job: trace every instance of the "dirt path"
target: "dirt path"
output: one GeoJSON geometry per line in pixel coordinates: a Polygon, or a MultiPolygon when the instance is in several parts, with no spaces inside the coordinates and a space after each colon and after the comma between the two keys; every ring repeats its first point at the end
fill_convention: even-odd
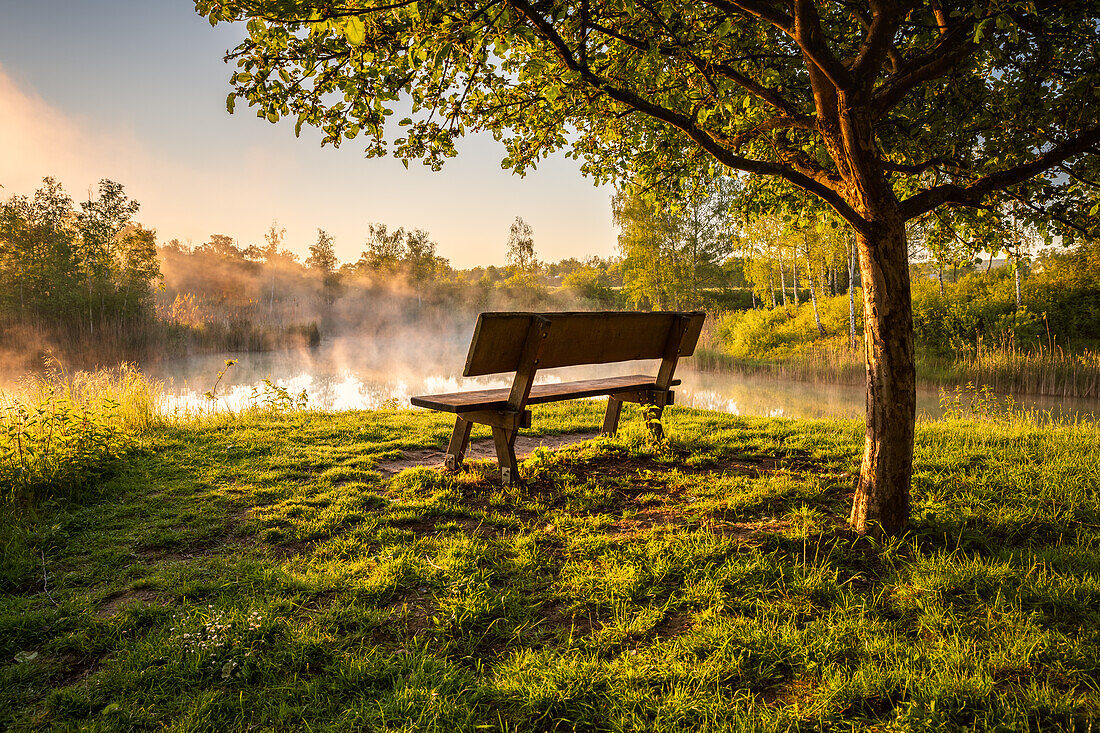
{"type": "MultiPolygon", "coordinates": [[[[567,434],[540,436],[517,436],[515,447],[517,458],[522,459],[532,454],[536,448],[545,447],[552,449],[583,442],[598,436],[598,432],[584,432],[567,434]]],[[[385,475],[391,475],[405,469],[421,466],[442,466],[446,449],[433,449],[404,450],[402,458],[378,462],[376,469],[385,475]]],[[[467,460],[497,459],[493,441],[487,438],[471,441],[466,454],[467,460]]]]}

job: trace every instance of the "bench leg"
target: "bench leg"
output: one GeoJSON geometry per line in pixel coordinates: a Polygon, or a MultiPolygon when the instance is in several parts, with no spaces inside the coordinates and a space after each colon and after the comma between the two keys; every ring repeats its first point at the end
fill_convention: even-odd
{"type": "Polygon", "coordinates": [[[460,415],[456,420],[444,462],[445,469],[449,471],[456,471],[461,468],[468,445],[473,423],[464,419],[460,415]]]}
{"type": "Polygon", "coordinates": [[[622,400],[610,395],[605,413],[602,430],[602,434],[607,435],[612,435],[616,434],[622,407],[622,400]]]}
{"type": "Polygon", "coordinates": [[[518,465],[514,450],[516,432],[493,426],[492,433],[497,454],[502,485],[507,486],[521,482],[518,470],[518,465]]]}

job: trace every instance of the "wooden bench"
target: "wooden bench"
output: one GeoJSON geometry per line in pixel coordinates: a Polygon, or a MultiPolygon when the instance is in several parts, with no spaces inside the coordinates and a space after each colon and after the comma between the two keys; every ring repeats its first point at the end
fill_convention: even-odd
{"type": "Polygon", "coordinates": [[[673,403],[674,374],[679,357],[693,354],[704,319],[703,312],[561,312],[557,313],[482,313],[478,318],[463,373],[466,377],[515,372],[511,388],[468,391],[411,397],[412,405],[457,414],[445,461],[447,470],[458,470],[462,464],[474,422],[491,427],[503,484],[508,485],[519,479],[514,446],[517,430],[531,426],[529,405],[595,396],[609,396],[602,433],[615,434],[623,402],[633,402],[653,406],[658,421],[664,407],[673,403]],[[636,375],[538,385],[533,384],[538,369],[642,360],[662,359],[656,376],[636,375]]]}

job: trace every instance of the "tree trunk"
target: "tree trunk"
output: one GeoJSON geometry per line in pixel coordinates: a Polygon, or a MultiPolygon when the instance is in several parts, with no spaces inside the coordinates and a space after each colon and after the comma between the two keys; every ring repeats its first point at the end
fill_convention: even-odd
{"type": "Polygon", "coordinates": [[[798,274],[797,254],[793,260],[792,269],[792,285],[793,303],[796,310],[799,305],[798,274]]]}
{"type": "Polygon", "coordinates": [[[867,382],[866,436],[860,476],[849,522],[857,532],[895,534],[904,529],[908,521],[916,405],[912,310],[905,225],[897,214],[896,205],[876,204],[870,230],[857,234],[864,306],[864,336],[867,382]]]}
{"type": "Polygon", "coordinates": [[[1015,299],[1016,301],[1016,311],[1020,310],[1022,306],[1021,289],[1020,264],[1021,261],[1020,256],[1018,248],[1014,260],[1015,299]]]}
{"type": "Polygon", "coordinates": [[[812,275],[811,276],[808,287],[810,293],[815,323],[820,336],[824,337],[826,334],[820,319],[817,304],[814,282],[812,275]]]}
{"type": "Polygon", "coordinates": [[[779,268],[781,287],[782,297],[784,308],[788,307],[787,293],[784,268],[782,258],[779,261],[779,268]]]}
{"type": "Polygon", "coordinates": [[[854,298],[854,286],[856,254],[856,246],[853,241],[849,251],[848,259],[849,273],[848,271],[849,280],[848,284],[849,306],[849,319],[850,341],[850,347],[853,351],[857,349],[857,339],[855,321],[854,298]]]}

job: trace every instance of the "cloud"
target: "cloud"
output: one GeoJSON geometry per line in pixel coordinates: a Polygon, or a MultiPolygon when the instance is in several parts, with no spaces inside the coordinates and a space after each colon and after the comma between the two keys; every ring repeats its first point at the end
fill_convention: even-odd
{"type": "Polygon", "coordinates": [[[106,160],[117,154],[124,143],[120,140],[88,134],[79,123],[66,117],[33,92],[21,88],[7,71],[0,66],[0,183],[9,192],[26,192],[36,189],[44,175],[53,175],[71,186],[79,181],[82,186],[102,177],[106,160]]]}

